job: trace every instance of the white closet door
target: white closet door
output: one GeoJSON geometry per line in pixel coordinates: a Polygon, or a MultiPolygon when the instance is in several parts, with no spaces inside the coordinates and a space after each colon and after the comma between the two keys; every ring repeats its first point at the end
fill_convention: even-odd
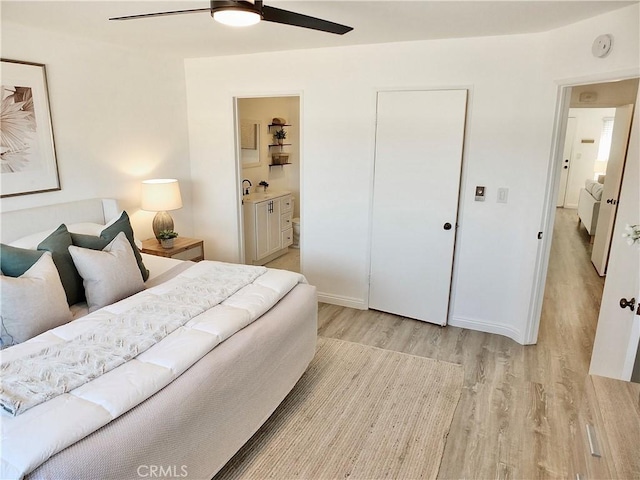
{"type": "Polygon", "coordinates": [[[447,322],[457,215],[467,96],[466,90],[447,90],[443,91],[403,91],[378,93],[373,211],[369,304],[370,308],[442,325],[447,322]]]}

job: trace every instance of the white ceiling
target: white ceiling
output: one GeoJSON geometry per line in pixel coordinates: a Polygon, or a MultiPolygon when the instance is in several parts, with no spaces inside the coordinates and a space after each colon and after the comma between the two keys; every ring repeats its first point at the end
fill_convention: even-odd
{"type": "Polygon", "coordinates": [[[377,1],[264,1],[268,5],[322,18],[354,27],[354,31],[342,36],[267,22],[240,29],[224,26],[213,21],[208,12],[116,22],[108,21],[109,17],[144,13],[209,7],[209,0],[155,1],[90,1],[2,1],[0,5],[1,22],[10,22],[137,49],[186,58],[242,54],[259,52],[432,39],[469,37],[541,32],[550,30],[636,3],[637,1],[377,1]]]}

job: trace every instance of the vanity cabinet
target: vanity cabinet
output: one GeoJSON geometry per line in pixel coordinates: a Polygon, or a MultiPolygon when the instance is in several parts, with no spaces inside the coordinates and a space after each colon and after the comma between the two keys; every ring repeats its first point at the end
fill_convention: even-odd
{"type": "Polygon", "coordinates": [[[279,194],[250,195],[243,200],[245,247],[245,262],[249,264],[262,265],[286,253],[287,247],[293,243],[292,214],[292,199],[289,193],[279,194]]]}

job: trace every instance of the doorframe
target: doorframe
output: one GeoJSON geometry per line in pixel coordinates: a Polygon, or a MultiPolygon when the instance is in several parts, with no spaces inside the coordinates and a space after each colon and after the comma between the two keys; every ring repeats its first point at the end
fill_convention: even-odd
{"type": "Polygon", "coordinates": [[[593,75],[557,81],[557,94],[556,109],[554,117],[553,132],[549,164],[539,232],[543,232],[537,253],[527,323],[525,330],[524,344],[535,344],[537,340],[542,312],[543,302],[549,263],[560,177],[562,166],[563,149],[565,140],[571,97],[572,88],[577,86],[640,78],[640,69],[629,69],[623,71],[593,75]]]}
{"type": "MultiPolygon", "coordinates": [[[[303,113],[303,91],[291,92],[277,92],[245,94],[240,93],[232,95],[233,114],[234,136],[235,182],[238,187],[236,192],[237,204],[237,217],[239,263],[245,264],[245,253],[244,224],[244,216],[242,188],[241,184],[242,180],[242,165],[240,148],[239,127],[240,122],[238,104],[238,99],[252,99],[271,98],[298,97],[299,101],[299,134],[298,138],[299,148],[299,196],[297,200],[299,204],[301,223],[304,216],[304,205],[303,201],[304,191],[303,185],[304,175],[304,143],[303,126],[304,122],[303,113]]],[[[303,232],[301,228],[299,241],[300,247],[300,270],[303,271],[303,232]]]]}

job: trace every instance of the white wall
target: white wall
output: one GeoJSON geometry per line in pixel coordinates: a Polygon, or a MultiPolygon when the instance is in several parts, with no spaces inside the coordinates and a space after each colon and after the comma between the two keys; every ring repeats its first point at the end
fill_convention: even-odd
{"type": "MultiPolygon", "coordinates": [[[[376,90],[469,87],[470,97],[461,200],[461,211],[453,285],[452,324],[505,334],[523,343],[527,321],[549,163],[558,79],[638,69],[638,6],[634,6],[554,32],[543,34],[375,45],[189,60],[185,61],[196,216],[201,219],[195,233],[208,239],[208,256],[233,261],[239,259],[237,198],[234,162],[232,97],[236,96],[302,92],[303,104],[301,142],[304,231],[303,236],[303,262],[308,280],[318,286],[322,300],[365,308],[367,304],[368,286],[370,216],[375,123],[375,96],[376,90]],[[615,49],[606,59],[591,59],[591,43],[602,28],[616,38],[615,49]],[[487,186],[487,201],[479,204],[473,201],[474,185],[487,186]],[[496,204],[497,187],[509,187],[509,204],[496,204]],[[262,74],[277,60],[280,67],[277,77],[262,74]]],[[[403,188],[414,188],[419,202],[420,180],[403,188]]],[[[398,232],[399,249],[403,235],[411,235],[410,224],[405,232],[398,232]]]]}
{"type": "Polygon", "coordinates": [[[238,111],[240,119],[249,119],[261,122],[260,145],[260,154],[262,162],[260,166],[246,167],[242,169],[242,179],[249,179],[253,186],[252,192],[257,191],[260,181],[265,180],[269,185],[269,190],[276,191],[291,191],[295,199],[294,208],[294,217],[299,217],[300,181],[300,143],[299,139],[300,123],[300,99],[296,96],[287,96],[283,97],[247,98],[238,99],[238,111]],[[287,137],[284,143],[292,145],[283,147],[283,151],[290,154],[289,159],[290,165],[275,167],[269,167],[271,160],[271,154],[279,152],[279,147],[268,147],[274,143],[273,134],[277,128],[272,127],[270,132],[268,126],[275,117],[284,118],[290,126],[286,127],[287,137]]]}
{"type": "Polygon", "coordinates": [[[584,188],[586,179],[594,180],[594,165],[597,158],[603,126],[603,118],[615,116],[615,108],[571,108],[568,116],[576,118],[576,127],[571,154],[570,168],[567,183],[567,187],[564,204],[564,208],[577,208],[578,204],[580,189],[584,188]],[[583,143],[583,140],[593,140],[593,143],[583,143]]]}
{"type": "MultiPolygon", "coordinates": [[[[227,106],[234,95],[282,90],[303,92],[304,105],[302,122],[303,262],[308,280],[318,286],[322,299],[366,308],[368,295],[369,241],[375,123],[375,94],[378,89],[469,87],[471,92],[456,271],[453,318],[470,323],[491,323],[500,331],[517,337],[518,327],[511,324],[526,311],[535,252],[539,207],[531,198],[541,198],[549,143],[538,140],[550,138],[555,91],[550,80],[546,85],[538,80],[543,48],[535,36],[390,44],[287,53],[279,77],[259,76],[281,53],[186,61],[187,87],[191,134],[192,169],[194,178],[215,178],[213,185],[194,185],[199,200],[210,207],[225,205],[198,227],[197,235],[206,236],[223,229],[228,236],[217,238],[217,248],[208,254],[226,260],[238,259],[236,211],[232,208],[234,192],[232,111],[227,106]],[[481,204],[473,202],[474,185],[487,185],[488,200],[481,204]],[[507,205],[495,203],[497,186],[510,187],[510,201],[507,205]],[[520,90],[524,88],[531,93],[523,98],[520,90]],[[259,85],[250,79],[260,77],[259,85]]],[[[404,188],[414,188],[419,202],[420,179],[404,188]]],[[[409,224],[405,232],[397,232],[400,249],[402,236],[411,234],[409,224]]]]}
{"type": "Polygon", "coordinates": [[[147,178],[174,177],[180,180],[184,209],[172,212],[178,232],[188,237],[192,232],[190,172],[183,61],[157,58],[95,42],[66,37],[2,22],[2,58],[26,61],[45,64],[61,187],[61,191],[1,199],[1,210],[6,211],[96,197],[116,198],[129,213],[138,238],[152,237],[151,223],[154,213],[139,211],[140,181],[147,178]]]}

